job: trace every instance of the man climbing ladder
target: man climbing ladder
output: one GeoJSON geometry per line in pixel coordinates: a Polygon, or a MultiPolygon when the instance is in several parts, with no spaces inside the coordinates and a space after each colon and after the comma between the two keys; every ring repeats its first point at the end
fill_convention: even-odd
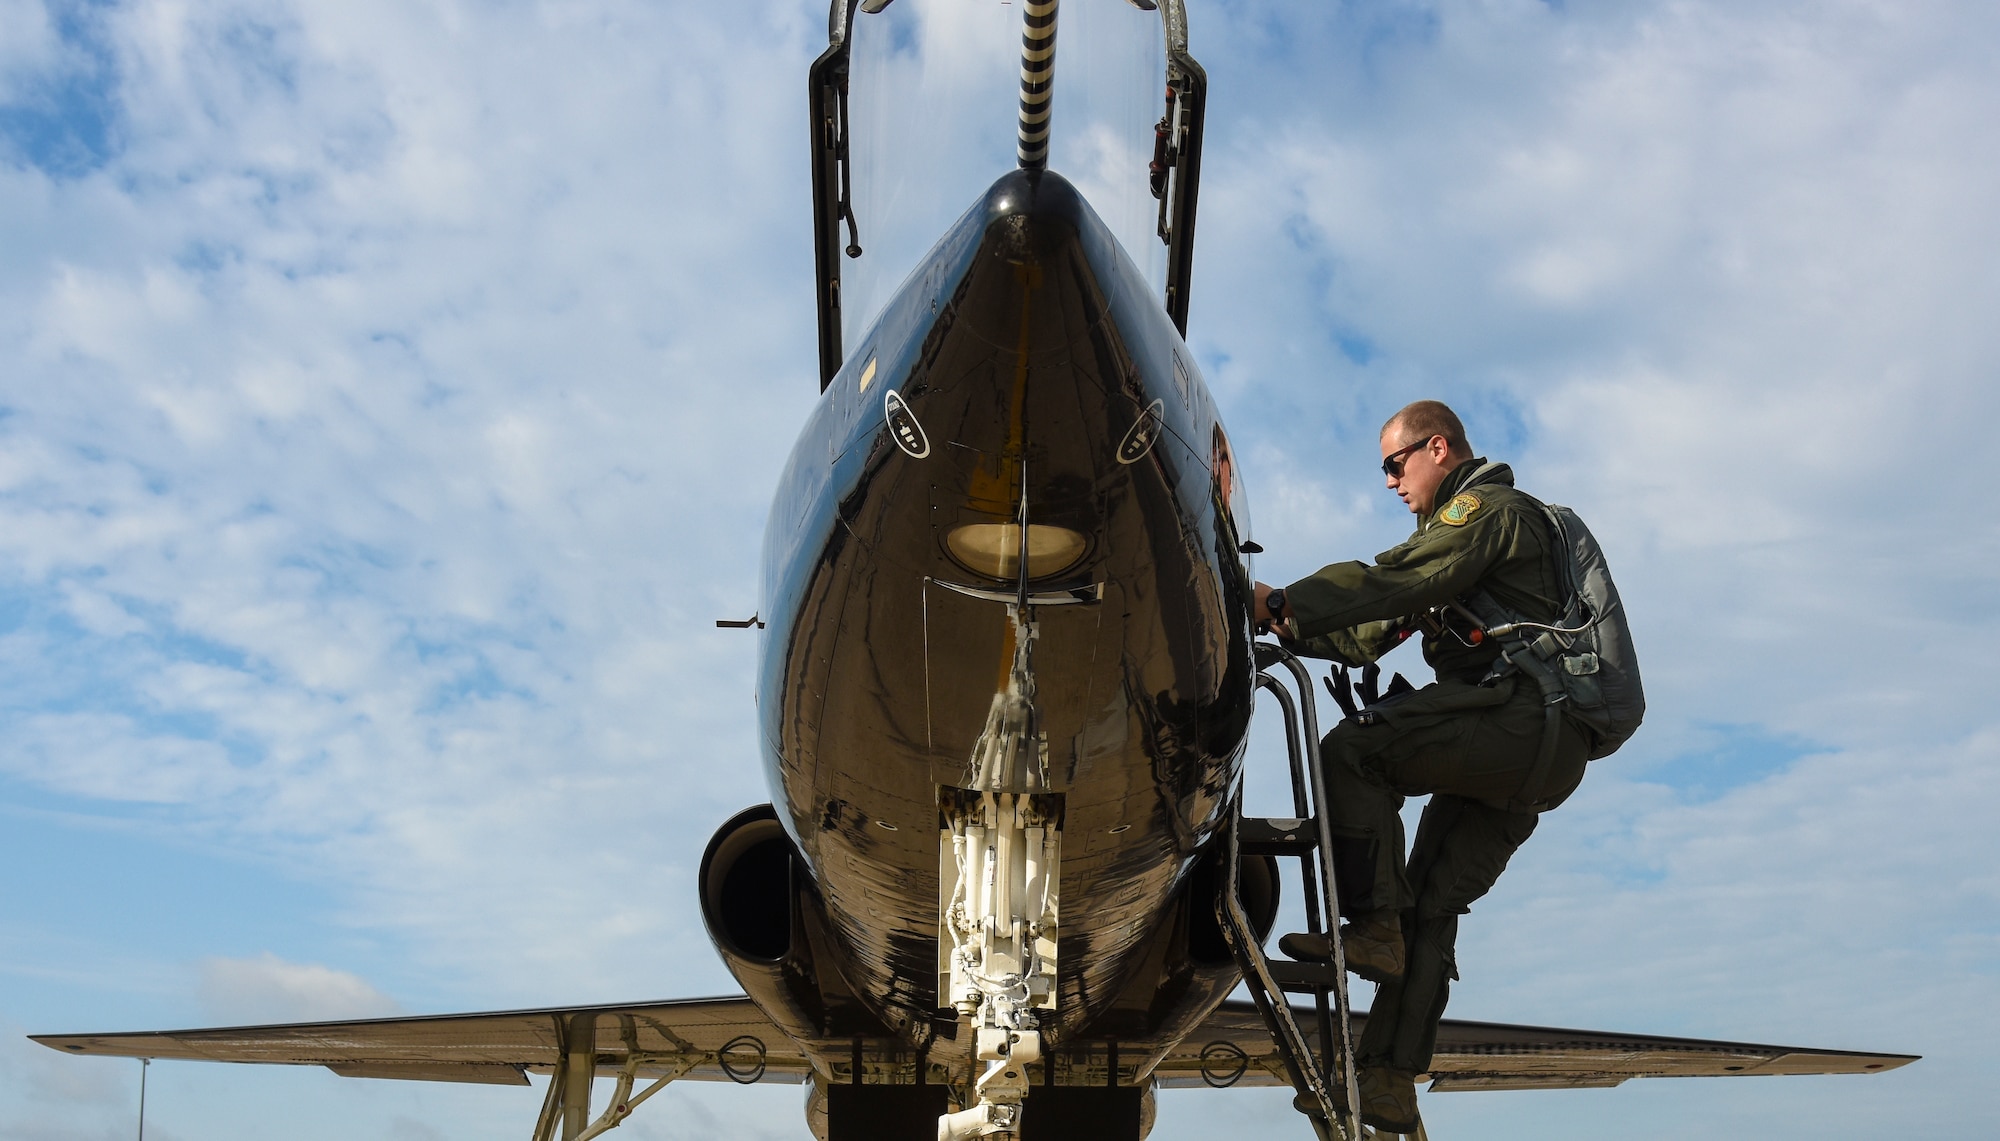
{"type": "MultiPolygon", "coordinates": [[[[1363,1121],[1376,1128],[1410,1134],[1419,1127],[1414,1077],[1428,1069],[1456,965],[1457,918],[1488,891],[1543,812],[1559,806],[1581,781],[1587,760],[1615,749],[1636,727],[1643,705],[1623,614],[1593,541],[1575,517],[1516,490],[1509,467],[1474,458],[1459,417],[1439,401],[1419,401],[1396,413],[1379,436],[1385,481],[1421,522],[1412,537],[1375,560],[1333,564],[1283,589],[1256,586],[1256,618],[1272,625],[1293,652],[1362,667],[1417,633],[1438,680],[1420,689],[1394,683],[1384,695],[1369,694],[1321,741],[1335,864],[1347,968],[1380,985],[1356,1054],[1363,1121]],[[1430,795],[1407,861],[1400,812],[1405,796],[1430,795]]],[[[1328,959],[1329,936],[1293,934],[1279,944],[1294,959],[1328,959]]]]}

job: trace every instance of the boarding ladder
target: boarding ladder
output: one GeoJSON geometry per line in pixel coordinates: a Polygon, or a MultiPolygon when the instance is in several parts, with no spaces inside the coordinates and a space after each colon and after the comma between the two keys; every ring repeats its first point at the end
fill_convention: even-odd
{"type": "Polygon", "coordinates": [[[1310,673],[1295,655],[1274,643],[1256,642],[1257,686],[1272,693],[1284,716],[1295,818],[1244,817],[1240,784],[1227,828],[1227,884],[1216,907],[1222,930],[1242,970],[1246,986],[1278,1046],[1298,1096],[1295,1102],[1308,1116],[1321,1141],[1365,1141],[1360,1119],[1344,949],[1339,938],[1339,911],[1325,779],[1317,758],[1319,731],[1310,673]],[[1307,930],[1328,933],[1333,952],[1332,963],[1307,963],[1267,957],[1240,900],[1240,859],[1247,855],[1295,856],[1299,860],[1307,930]],[[1286,997],[1290,993],[1313,996],[1319,1052],[1315,1053],[1286,997]]]}

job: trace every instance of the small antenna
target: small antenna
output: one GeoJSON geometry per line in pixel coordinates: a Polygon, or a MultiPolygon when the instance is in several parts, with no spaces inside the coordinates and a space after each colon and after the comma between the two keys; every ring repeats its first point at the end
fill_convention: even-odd
{"type": "Polygon", "coordinates": [[[146,1093],[146,1080],[150,1065],[151,1058],[141,1058],[142,1069],[138,1125],[138,1141],[144,1141],[144,1132],[146,1093]]]}

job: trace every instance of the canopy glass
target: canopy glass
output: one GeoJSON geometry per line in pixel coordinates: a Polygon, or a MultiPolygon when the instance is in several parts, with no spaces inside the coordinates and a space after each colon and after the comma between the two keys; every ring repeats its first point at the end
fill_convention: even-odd
{"type": "MultiPolygon", "coordinates": [[[[931,246],[996,178],[1015,167],[1024,3],[1013,0],[896,0],[880,12],[857,11],[850,30],[849,125],[854,226],[861,257],[842,257],[843,341],[851,347],[931,246]]],[[[1167,64],[1160,14],[1124,0],[1061,0],[1057,23],[1049,166],[1078,186],[1155,289],[1165,286],[1167,252],[1157,233],[1160,206],[1148,187],[1156,124],[1164,107],[1167,64]]]]}

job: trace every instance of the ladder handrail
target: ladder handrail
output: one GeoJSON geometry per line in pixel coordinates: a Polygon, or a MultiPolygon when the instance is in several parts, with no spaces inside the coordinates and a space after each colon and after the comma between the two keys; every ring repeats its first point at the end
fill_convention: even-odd
{"type": "Polygon", "coordinates": [[[1353,1049],[1350,1000],[1343,941],[1339,935],[1339,907],[1332,834],[1328,810],[1329,800],[1324,770],[1319,754],[1320,739],[1310,673],[1296,655],[1276,644],[1270,648],[1295,678],[1301,696],[1299,703],[1303,730],[1310,752],[1305,758],[1294,752],[1292,759],[1295,767],[1304,759],[1312,795],[1321,866],[1321,893],[1326,913],[1334,967],[1341,1063],[1354,1136],[1359,1137],[1358,1085],[1353,1049]]]}
{"type": "MultiPolygon", "coordinates": [[[[1285,718],[1288,756],[1300,756],[1300,748],[1296,709],[1289,692],[1279,681],[1260,672],[1256,686],[1267,691],[1278,701],[1285,718]]],[[[1316,863],[1309,857],[1301,856],[1301,868],[1308,932],[1321,934],[1321,901],[1317,884],[1316,863]]],[[[1291,774],[1295,816],[1304,823],[1314,819],[1306,777],[1299,766],[1293,764],[1291,774]]]]}
{"type": "MultiPolygon", "coordinates": [[[[1256,685],[1271,694],[1280,706],[1284,719],[1295,817],[1304,822],[1312,822],[1313,814],[1305,767],[1297,761],[1303,755],[1298,728],[1299,717],[1289,691],[1279,680],[1259,672],[1256,685]]],[[[1318,851],[1298,854],[1307,933],[1317,935],[1329,932],[1321,924],[1321,901],[1318,887],[1317,864],[1318,851]]],[[[1323,1069],[1331,1066],[1336,1058],[1333,1011],[1329,1009],[1328,996],[1325,988],[1314,988],[1314,1004],[1321,1051],[1320,1063],[1323,1069]]]]}
{"type": "Polygon", "coordinates": [[[1301,853],[1302,885],[1309,927],[1317,933],[1323,906],[1332,953],[1332,983],[1313,983],[1324,1060],[1314,1057],[1240,901],[1240,822],[1243,817],[1244,785],[1238,785],[1227,827],[1225,890],[1215,905],[1219,922],[1237,957],[1250,993],[1290,1068],[1297,1094],[1319,1102],[1320,1115],[1307,1114],[1322,1141],[1360,1141],[1365,1136],[1361,1127],[1344,949],[1339,936],[1339,907],[1325,777],[1318,756],[1319,734],[1310,673],[1294,654],[1271,642],[1253,643],[1257,668],[1256,687],[1271,691],[1283,712],[1295,812],[1315,830],[1312,855],[1301,853]],[[1271,668],[1282,663],[1296,685],[1297,700],[1271,668]],[[1330,1084],[1325,1071],[1337,1056],[1344,1081],[1330,1084]],[[1345,1113],[1335,1107],[1331,1084],[1345,1092],[1345,1113]],[[1337,1051],[1331,1022],[1339,1026],[1337,1051]],[[1314,876],[1313,855],[1318,857],[1318,874],[1314,876]],[[1328,1011],[1329,989],[1335,1010],[1328,1011]]]}

